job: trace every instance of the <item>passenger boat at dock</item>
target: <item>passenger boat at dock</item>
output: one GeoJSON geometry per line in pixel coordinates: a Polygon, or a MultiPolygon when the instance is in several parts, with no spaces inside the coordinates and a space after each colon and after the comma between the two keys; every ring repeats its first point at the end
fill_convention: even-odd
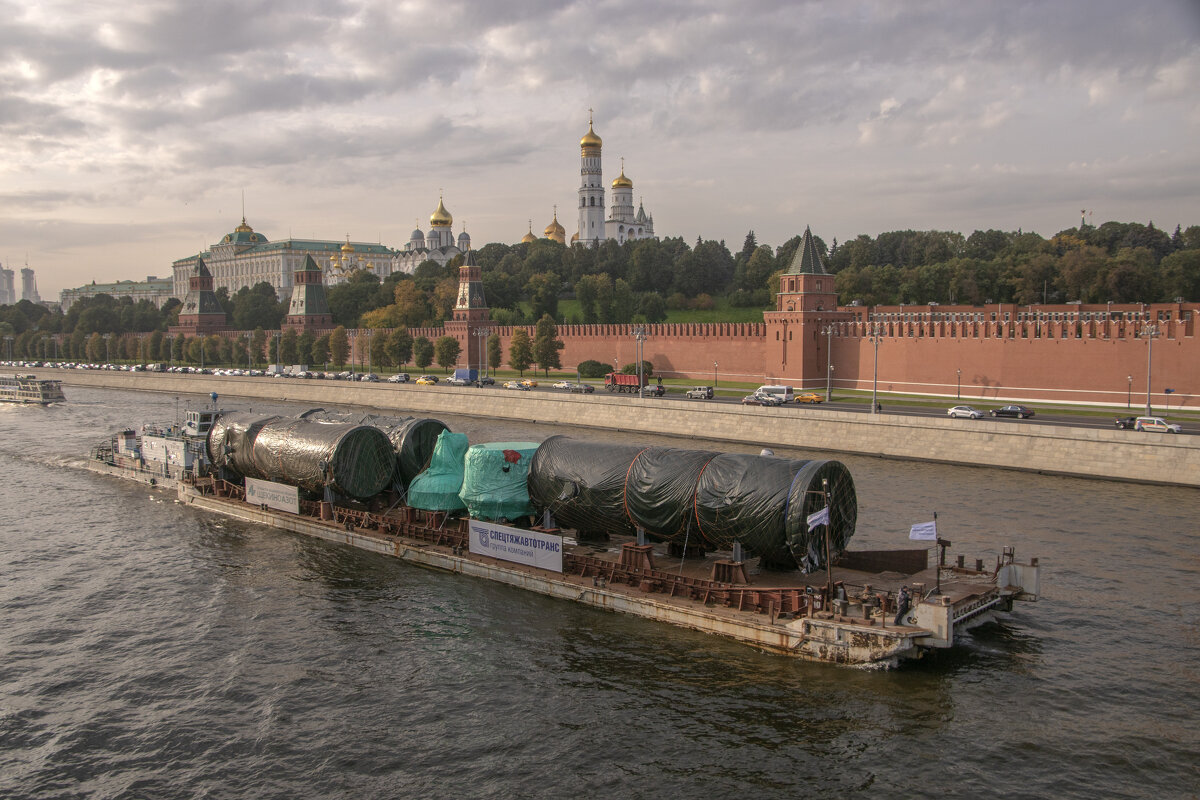
{"type": "Polygon", "coordinates": [[[850,475],[840,463],[662,448],[598,444],[554,436],[544,442],[473,445],[435,420],[329,414],[320,409],[293,418],[222,412],[190,409],[184,424],[123,431],[92,451],[89,469],[175,491],[181,503],[197,508],[395,557],[418,565],[471,575],[561,599],[727,637],[769,652],[809,660],[860,666],[893,666],[957,644],[965,630],[1012,610],[1014,601],[1038,600],[1040,569],[1036,559],[1021,564],[1007,547],[993,565],[959,556],[948,563],[946,547],[858,552],[846,547],[857,517],[857,501],[850,475]]]}
{"type": "Polygon", "coordinates": [[[33,374],[0,374],[0,402],[46,405],[57,402],[65,402],[66,398],[62,391],[60,381],[51,379],[39,379],[33,374]]]}

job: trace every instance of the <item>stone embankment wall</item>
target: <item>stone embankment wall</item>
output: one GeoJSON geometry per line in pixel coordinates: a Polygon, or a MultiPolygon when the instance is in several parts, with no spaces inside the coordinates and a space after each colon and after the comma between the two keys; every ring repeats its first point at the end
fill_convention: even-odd
{"type": "Polygon", "coordinates": [[[884,414],[876,416],[808,407],[764,408],[698,401],[646,398],[600,393],[588,396],[469,388],[235,377],[187,376],[169,374],[41,370],[39,376],[60,378],[67,385],[205,395],[213,391],[223,398],[255,398],[306,403],[367,406],[390,412],[433,415],[450,413],[679,436],[773,447],[779,446],[1110,479],[1200,487],[1200,437],[1038,425],[1013,421],[957,420],[884,414]]]}

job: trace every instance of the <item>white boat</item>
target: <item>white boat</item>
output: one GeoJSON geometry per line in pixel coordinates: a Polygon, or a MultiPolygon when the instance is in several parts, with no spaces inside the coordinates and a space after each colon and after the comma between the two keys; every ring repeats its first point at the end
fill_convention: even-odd
{"type": "Polygon", "coordinates": [[[62,391],[60,380],[38,379],[35,375],[3,374],[0,378],[0,402],[4,402],[45,405],[56,402],[64,402],[66,398],[62,391]]]}

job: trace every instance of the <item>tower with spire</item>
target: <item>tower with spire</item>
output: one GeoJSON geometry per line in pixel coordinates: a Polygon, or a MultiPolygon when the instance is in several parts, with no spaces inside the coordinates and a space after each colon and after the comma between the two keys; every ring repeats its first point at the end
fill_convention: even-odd
{"type": "Polygon", "coordinates": [[[331,311],[326,296],[322,270],[311,255],[307,255],[303,267],[293,273],[293,287],[284,329],[294,329],[301,332],[308,330],[316,331],[333,327],[331,311]]]}
{"type": "Polygon", "coordinates": [[[592,116],[589,111],[589,131],[580,139],[581,157],[581,180],[578,192],[579,208],[577,239],[572,239],[586,246],[602,242],[605,237],[605,214],[604,210],[605,190],[602,173],[602,139],[594,132],[592,116]]]}
{"type": "Polygon", "coordinates": [[[203,258],[196,257],[193,273],[189,279],[188,290],[180,309],[177,326],[173,326],[169,329],[172,334],[183,333],[190,336],[205,335],[227,329],[227,316],[215,294],[213,287],[213,277],[203,258]]]}

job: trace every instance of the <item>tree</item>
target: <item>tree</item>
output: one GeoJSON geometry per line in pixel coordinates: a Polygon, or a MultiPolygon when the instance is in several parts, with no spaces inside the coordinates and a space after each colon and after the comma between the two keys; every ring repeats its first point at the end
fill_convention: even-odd
{"type": "Polygon", "coordinates": [[[543,314],[557,315],[558,294],[560,286],[560,278],[553,272],[541,272],[531,276],[526,285],[526,290],[529,295],[534,318],[540,318],[543,314]]]}
{"type": "Polygon", "coordinates": [[[386,347],[387,336],[383,335],[382,332],[376,331],[369,339],[369,347],[371,362],[376,367],[392,366],[386,347]]]}
{"type": "Polygon", "coordinates": [[[281,338],[279,355],[280,363],[289,364],[297,364],[298,350],[297,344],[298,336],[295,329],[289,329],[284,331],[281,338]]]}
{"type": "Polygon", "coordinates": [[[412,337],[403,328],[397,328],[387,337],[385,349],[393,366],[401,366],[407,364],[412,358],[414,345],[412,337]]]}
{"type": "Polygon", "coordinates": [[[296,341],[297,353],[297,363],[307,365],[315,363],[316,361],[313,356],[313,347],[315,338],[312,332],[306,330],[298,336],[296,341]]]}
{"type": "Polygon", "coordinates": [[[528,369],[534,361],[532,344],[528,332],[523,328],[516,328],[512,334],[509,351],[509,365],[519,371],[522,377],[524,370],[528,369]]]}
{"type": "Polygon", "coordinates": [[[427,338],[422,336],[417,338],[413,343],[413,358],[415,366],[419,369],[424,370],[432,363],[434,355],[434,348],[432,343],[427,338]]]}
{"type": "Polygon", "coordinates": [[[235,328],[242,330],[248,330],[253,328],[274,329],[278,328],[286,313],[285,305],[277,300],[275,289],[270,283],[261,282],[250,288],[243,287],[233,296],[231,320],[235,328]]]}
{"type": "Polygon", "coordinates": [[[547,376],[550,368],[561,369],[561,362],[559,353],[564,347],[564,343],[557,337],[557,327],[554,320],[547,313],[536,323],[533,347],[533,358],[547,376]]]}
{"type": "Polygon", "coordinates": [[[105,343],[101,336],[98,332],[94,332],[87,340],[86,347],[86,356],[87,360],[94,363],[102,361],[105,356],[105,343]]]}
{"type": "Polygon", "coordinates": [[[339,325],[330,333],[329,347],[330,355],[336,366],[340,369],[345,365],[350,352],[349,343],[345,327],[339,325]]]}
{"type": "Polygon", "coordinates": [[[330,358],[330,334],[326,333],[319,337],[313,342],[312,349],[312,364],[320,363],[327,364],[330,358]]]}
{"type": "Polygon", "coordinates": [[[257,327],[253,330],[251,349],[255,363],[266,356],[265,349],[267,336],[263,327],[257,327]]]}
{"type": "Polygon", "coordinates": [[[487,358],[489,367],[493,370],[497,370],[501,366],[502,360],[502,353],[501,340],[498,334],[492,333],[487,340],[487,358]]]}
{"type": "Polygon", "coordinates": [[[436,361],[443,369],[448,370],[456,364],[461,351],[461,346],[457,338],[449,335],[445,335],[437,339],[434,346],[436,361]]]}

